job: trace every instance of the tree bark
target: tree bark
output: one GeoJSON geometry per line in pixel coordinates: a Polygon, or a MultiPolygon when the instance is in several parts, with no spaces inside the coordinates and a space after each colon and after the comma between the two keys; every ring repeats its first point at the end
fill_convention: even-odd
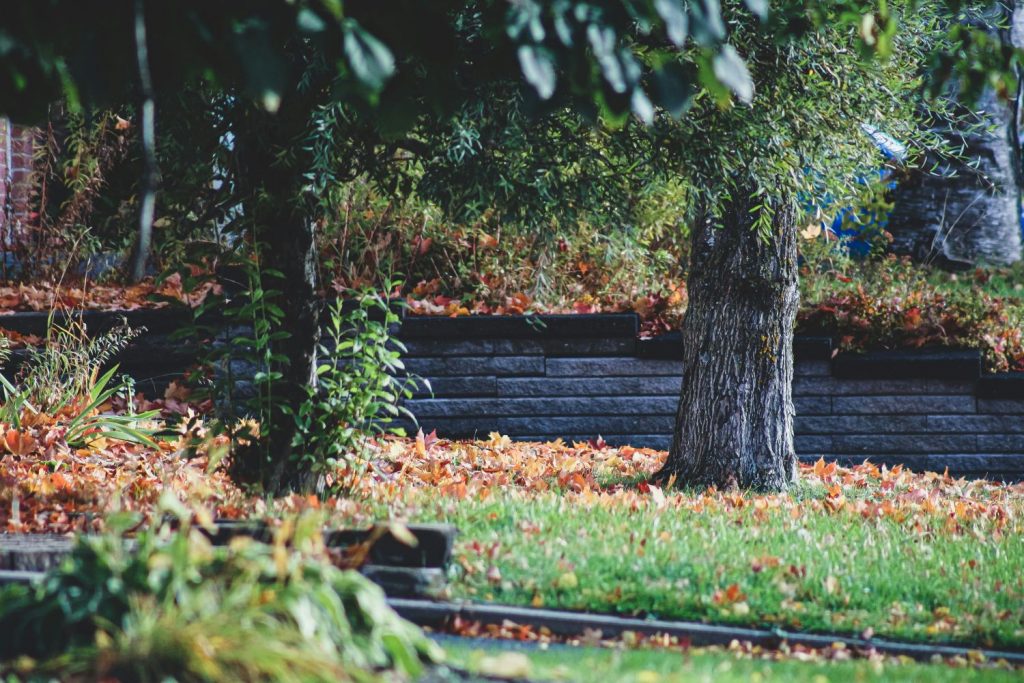
{"type": "Polygon", "coordinates": [[[683,486],[784,490],[796,477],[796,458],[793,445],[791,384],[793,375],[792,340],[798,301],[795,207],[786,197],[772,216],[772,233],[766,240],[753,228],[757,201],[747,196],[736,196],[726,205],[720,228],[707,219],[694,226],[688,281],[689,304],[683,324],[683,380],[672,445],[665,465],[655,478],[662,483],[673,477],[676,483],[683,486]]]}
{"type": "Polygon", "coordinates": [[[272,384],[269,423],[262,426],[263,441],[238,456],[234,475],[243,480],[260,484],[265,491],[276,493],[291,491],[311,493],[317,484],[315,474],[297,458],[294,447],[298,426],[293,412],[307,399],[316,382],[317,347],[320,335],[320,301],[317,282],[315,227],[316,198],[311,196],[306,177],[311,161],[310,154],[300,142],[306,128],[310,108],[298,100],[287,103],[276,114],[252,108],[235,141],[241,175],[246,186],[246,217],[262,256],[263,289],[279,292],[269,299],[283,310],[280,330],[288,334],[269,343],[274,359],[269,368],[282,376],[272,384]]]}
{"type": "MultiPolygon", "coordinates": [[[[935,173],[915,168],[900,183],[894,194],[894,208],[887,227],[894,237],[893,251],[912,256],[915,260],[947,267],[964,267],[983,264],[1006,265],[1021,260],[1019,113],[1017,103],[1007,103],[989,88],[971,108],[992,131],[952,134],[951,144],[958,148],[962,143],[964,161],[928,158],[923,167],[939,166],[935,173]]],[[[1024,44],[1024,4],[1017,0],[1012,8],[999,2],[994,9],[993,26],[999,21],[998,13],[1010,15],[1010,29],[1003,39],[1018,47],[1024,44]]]]}
{"type": "Polygon", "coordinates": [[[282,407],[296,410],[302,402],[309,400],[309,391],[316,386],[317,347],[320,337],[319,315],[321,304],[317,291],[316,249],[313,216],[293,206],[265,231],[264,242],[266,246],[265,265],[284,274],[283,279],[269,281],[266,286],[275,286],[282,293],[276,300],[283,309],[282,329],[289,335],[271,344],[275,355],[288,360],[272,363],[272,369],[281,373],[281,380],[275,383],[274,390],[279,393],[271,420],[267,446],[274,467],[262,482],[264,489],[280,493],[292,490],[310,494],[316,487],[316,477],[312,467],[299,461],[293,445],[298,429],[294,415],[282,407]]]}

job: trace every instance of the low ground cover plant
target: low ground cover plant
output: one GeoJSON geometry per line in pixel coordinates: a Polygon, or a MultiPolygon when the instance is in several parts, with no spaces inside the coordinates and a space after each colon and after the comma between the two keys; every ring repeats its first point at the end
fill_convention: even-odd
{"type": "Polygon", "coordinates": [[[423,664],[439,656],[436,648],[418,630],[387,608],[382,591],[356,572],[335,569],[325,552],[318,515],[291,518],[278,528],[271,544],[236,538],[229,547],[214,547],[191,521],[193,515],[167,491],[156,510],[174,514],[175,525],[159,521],[140,530],[134,515],[114,515],[106,535],[80,536],[70,556],[35,587],[16,585],[0,591],[0,671],[15,680],[59,680],[190,681],[344,681],[407,680],[422,672],[423,664]]]}

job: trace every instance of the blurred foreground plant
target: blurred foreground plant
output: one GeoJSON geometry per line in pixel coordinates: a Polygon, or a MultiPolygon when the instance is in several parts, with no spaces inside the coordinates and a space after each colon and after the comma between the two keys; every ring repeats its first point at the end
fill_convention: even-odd
{"type": "Polygon", "coordinates": [[[339,570],[329,563],[320,532],[321,520],[313,514],[285,521],[269,544],[238,537],[227,547],[215,547],[191,522],[192,514],[168,494],[160,502],[165,521],[145,527],[130,539],[125,534],[139,525],[128,514],[108,520],[111,534],[79,537],[72,554],[36,586],[9,586],[0,595],[0,672],[30,681],[57,676],[63,680],[204,681],[365,681],[405,679],[416,675],[424,662],[438,657],[436,649],[415,626],[402,620],[386,605],[382,591],[356,572],[339,570]]]}

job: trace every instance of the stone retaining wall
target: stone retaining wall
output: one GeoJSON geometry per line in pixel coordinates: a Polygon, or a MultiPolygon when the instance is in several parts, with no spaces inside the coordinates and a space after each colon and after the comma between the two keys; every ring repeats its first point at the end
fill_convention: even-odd
{"type": "MultiPolygon", "coordinates": [[[[558,437],[581,441],[601,435],[608,443],[668,448],[681,380],[681,341],[678,334],[647,341],[636,339],[636,318],[624,316],[543,316],[546,328],[528,324],[523,318],[459,319],[410,319],[401,334],[409,349],[407,367],[431,381],[433,398],[424,393],[408,404],[424,429],[448,437],[484,436],[495,430],[517,439],[546,440],[558,437]]],[[[1024,376],[1013,374],[982,377],[978,352],[951,350],[834,355],[828,338],[797,338],[794,385],[796,449],[803,460],[823,458],[849,462],[904,463],[914,468],[1015,479],[1024,475],[1024,376]]]]}
{"type": "MultiPolygon", "coordinates": [[[[678,334],[638,341],[636,316],[629,314],[520,317],[405,318],[399,334],[408,347],[407,369],[429,380],[434,394],[423,391],[408,403],[424,430],[448,437],[485,436],[494,430],[518,439],[584,440],[602,436],[608,443],[668,447],[681,380],[681,340],[678,334]]],[[[982,376],[977,351],[935,350],[834,355],[828,338],[796,338],[794,391],[796,446],[799,456],[810,461],[822,457],[848,462],[904,463],[914,468],[1014,479],[1024,478],[1024,372],[982,376]]],[[[149,331],[120,358],[123,369],[133,375],[147,395],[161,394],[168,381],[179,375],[195,356],[195,351],[169,339],[168,334],[191,319],[181,311],[139,311],[128,314],[130,324],[145,326],[149,331]]],[[[39,334],[45,331],[46,313],[0,316],[0,327],[39,334]]],[[[89,326],[94,331],[114,323],[116,313],[86,313],[89,326]]]]}

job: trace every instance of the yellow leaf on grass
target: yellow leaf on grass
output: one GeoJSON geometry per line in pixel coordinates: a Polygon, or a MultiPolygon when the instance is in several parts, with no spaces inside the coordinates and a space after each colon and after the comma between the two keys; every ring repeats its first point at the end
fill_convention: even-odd
{"type": "Polygon", "coordinates": [[[532,674],[532,666],[530,660],[525,654],[517,652],[505,652],[495,656],[482,658],[478,664],[478,672],[486,676],[513,679],[526,679],[532,674]]]}

